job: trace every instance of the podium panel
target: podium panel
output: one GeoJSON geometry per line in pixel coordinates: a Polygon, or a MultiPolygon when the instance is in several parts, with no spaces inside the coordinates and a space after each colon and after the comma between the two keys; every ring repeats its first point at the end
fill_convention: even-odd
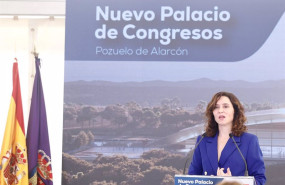
{"type": "Polygon", "coordinates": [[[192,175],[175,175],[175,185],[217,185],[218,183],[226,181],[229,182],[235,181],[240,183],[243,185],[255,185],[255,182],[254,177],[250,176],[236,176],[226,177],[210,176],[192,175]]]}

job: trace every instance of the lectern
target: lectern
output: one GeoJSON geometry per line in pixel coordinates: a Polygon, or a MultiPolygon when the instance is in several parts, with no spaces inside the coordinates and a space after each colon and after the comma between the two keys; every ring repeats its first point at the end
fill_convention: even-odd
{"type": "Polygon", "coordinates": [[[228,177],[214,176],[210,176],[192,175],[175,175],[175,185],[215,185],[223,181],[235,181],[240,183],[243,185],[255,185],[255,182],[254,177],[250,176],[234,176],[228,177]]]}

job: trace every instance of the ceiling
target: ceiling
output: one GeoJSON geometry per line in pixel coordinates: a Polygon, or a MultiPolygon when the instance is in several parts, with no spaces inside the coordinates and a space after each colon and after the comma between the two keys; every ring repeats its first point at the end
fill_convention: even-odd
{"type": "Polygon", "coordinates": [[[3,0],[0,0],[0,16],[4,16],[11,15],[16,16],[25,15],[38,16],[42,15],[55,16],[64,16],[65,14],[65,0],[11,0],[7,1],[3,0]]]}

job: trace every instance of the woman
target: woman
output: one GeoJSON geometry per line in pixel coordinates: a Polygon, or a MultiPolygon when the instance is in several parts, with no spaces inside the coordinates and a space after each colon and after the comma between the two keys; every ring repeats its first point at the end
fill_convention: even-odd
{"type": "Polygon", "coordinates": [[[265,172],[265,168],[262,153],[258,142],[258,138],[254,135],[246,132],[247,129],[245,125],[246,119],[244,112],[244,108],[234,94],[226,92],[220,92],[215,94],[207,107],[206,114],[207,122],[205,138],[198,137],[197,141],[202,140],[194,152],[193,159],[189,168],[188,174],[195,175],[206,175],[229,176],[245,176],[246,165],[233,140],[234,139],[247,163],[248,175],[254,177],[258,185],[264,185],[266,181],[265,172]],[[229,138],[232,134],[233,139],[229,138]]]}

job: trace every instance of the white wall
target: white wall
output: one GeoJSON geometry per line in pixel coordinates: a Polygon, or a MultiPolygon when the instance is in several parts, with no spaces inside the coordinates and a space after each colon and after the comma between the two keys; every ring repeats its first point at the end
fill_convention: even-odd
{"type": "Polygon", "coordinates": [[[0,18],[0,103],[0,143],[2,146],[2,142],[12,91],[12,68],[15,56],[18,60],[24,116],[24,122],[27,130],[28,119],[29,113],[33,79],[34,67],[34,58],[31,53],[35,45],[40,58],[42,59],[41,72],[44,93],[46,106],[51,149],[51,153],[54,181],[54,185],[61,184],[61,170],[62,148],[62,133],[63,111],[64,66],[64,42],[65,26],[64,19],[56,19],[52,20],[46,19],[24,19],[14,20],[11,18],[0,18]]]}

